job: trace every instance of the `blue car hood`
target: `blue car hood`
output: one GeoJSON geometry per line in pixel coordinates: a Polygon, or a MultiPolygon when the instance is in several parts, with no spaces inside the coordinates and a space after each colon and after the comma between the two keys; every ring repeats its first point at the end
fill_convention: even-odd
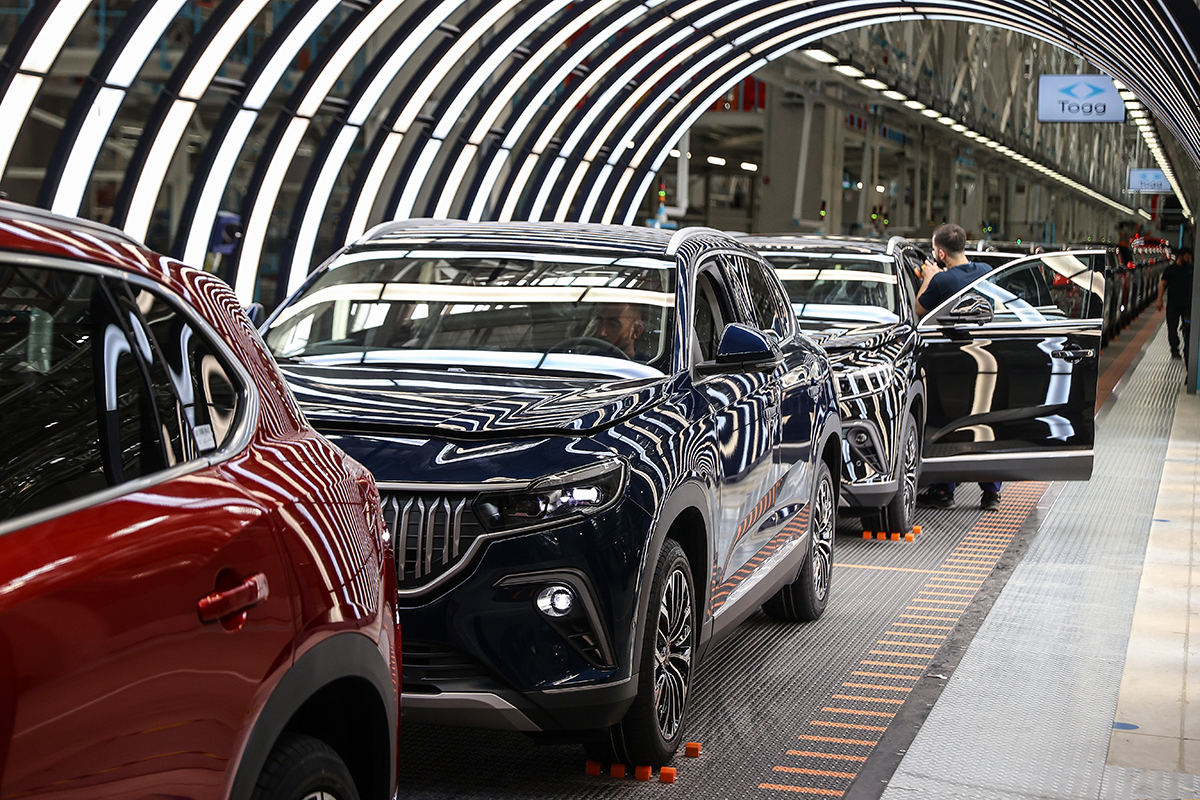
{"type": "Polygon", "coordinates": [[[353,366],[313,366],[284,363],[280,365],[292,390],[312,423],[320,430],[406,432],[428,436],[491,438],[553,433],[585,434],[610,426],[658,404],[667,395],[669,378],[624,379],[469,373],[419,369],[353,366]]]}

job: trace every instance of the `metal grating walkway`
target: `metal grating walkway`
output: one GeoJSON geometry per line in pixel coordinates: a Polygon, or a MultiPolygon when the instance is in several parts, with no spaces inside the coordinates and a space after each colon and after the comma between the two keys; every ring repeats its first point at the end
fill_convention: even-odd
{"type": "Polygon", "coordinates": [[[1137,591],[1175,406],[1183,381],[1183,364],[1170,359],[1162,330],[1102,421],[1094,476],[1090,482],[1065,484],[1034,538],[883,794],[884,800],[990,798],[1173,798],[1200,793],[1200,777],[1105,766],[1137,591]]]}

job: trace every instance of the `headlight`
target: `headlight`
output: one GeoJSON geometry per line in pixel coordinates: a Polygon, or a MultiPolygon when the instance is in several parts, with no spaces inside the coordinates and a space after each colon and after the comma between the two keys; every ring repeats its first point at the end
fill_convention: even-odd
{"type": "Polygon", "coordinates": [[[625,463],[617,458],[539,479],[520,492],[489,493],[480,495],[474,504],[475,512],[482,525],[490,532],[518,529],[562,521],[574,517],[594,514],[610,506],[620,495],[624,488],[626,473],[625,463]]]}
{"type": "Polygon", "coordinates": [[[837,372],[837,387],[839,399],[843,401],[857,398],[880,392],[889,386],[894,376],[894,368],[888,364],[878,364],[856,369],[841,371],[837,372]]]}

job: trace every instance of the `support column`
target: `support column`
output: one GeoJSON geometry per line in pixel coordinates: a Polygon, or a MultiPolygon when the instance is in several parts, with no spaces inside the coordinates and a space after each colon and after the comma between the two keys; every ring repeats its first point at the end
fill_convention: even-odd
{"type": "Polygon", "coordinates": [[[801,130],[801,137],[792,213],[793,224],[799,226],[800,222],[805,219],[803,212],[805,203],[806,191],[806,183],[814,100],[810,97],[805,97],[804,108],[801,130]]]}

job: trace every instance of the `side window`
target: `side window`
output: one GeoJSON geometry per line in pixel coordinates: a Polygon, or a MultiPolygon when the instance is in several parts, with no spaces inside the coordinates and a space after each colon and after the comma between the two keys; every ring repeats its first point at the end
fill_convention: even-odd
{"type": "Polygon", "coordinates": [[[95,276],[68,271],[0,264],[0,435],[5,443],[0,459],[0,519],[6,519],[82,497],[163,468],[167,461],[148,386],[143,344],[132,338],[110,293],[95,276]]]}
{"type": "Polygon", "coordinates": [[[729,318],[725,311],[727,307],[722,298],[721,286],[713,272],[705,270],[699,273],[696,279],[696,289],[694,323],[692,333],[693,364],[715,360],[720,337],[729,318]]]}
{"type": "Polygon", "coordinates": [[[1091,265],[1087,257],[1081,258],[1069,253],[1060,253],[998,269],[975,286],[975,291],[985,296],[992,303],[995,322],[1035,322],[1098,317],[1103,309],[1103,297],[1094,294],[1091,265]]]}
{"type": "Polygon", "coordinates": [[[770,335],[777,341],[786,338],[791,332],[791,319],[788,313],[789,306],[775,277],[764,264],[750,258],[741,258],[746,276],[750,303],[755,315],[755,320],[760,330],[770,335]]]}
{"type": "Polygon", "coordinates": [[[232,371],[203,333],[197,330],[173,304],[154,293],[142,289],[137,296],[136,302],[149,327],[155,347],[165,368],[155,379],[156,388],[163,398],[170,391],[177,400],[172,412],[180,420],[179,425],[193,433],[188,449],[188,457],[209,453],[223,446],[236,428],[242,404],[243,389],[232,371]]]}

